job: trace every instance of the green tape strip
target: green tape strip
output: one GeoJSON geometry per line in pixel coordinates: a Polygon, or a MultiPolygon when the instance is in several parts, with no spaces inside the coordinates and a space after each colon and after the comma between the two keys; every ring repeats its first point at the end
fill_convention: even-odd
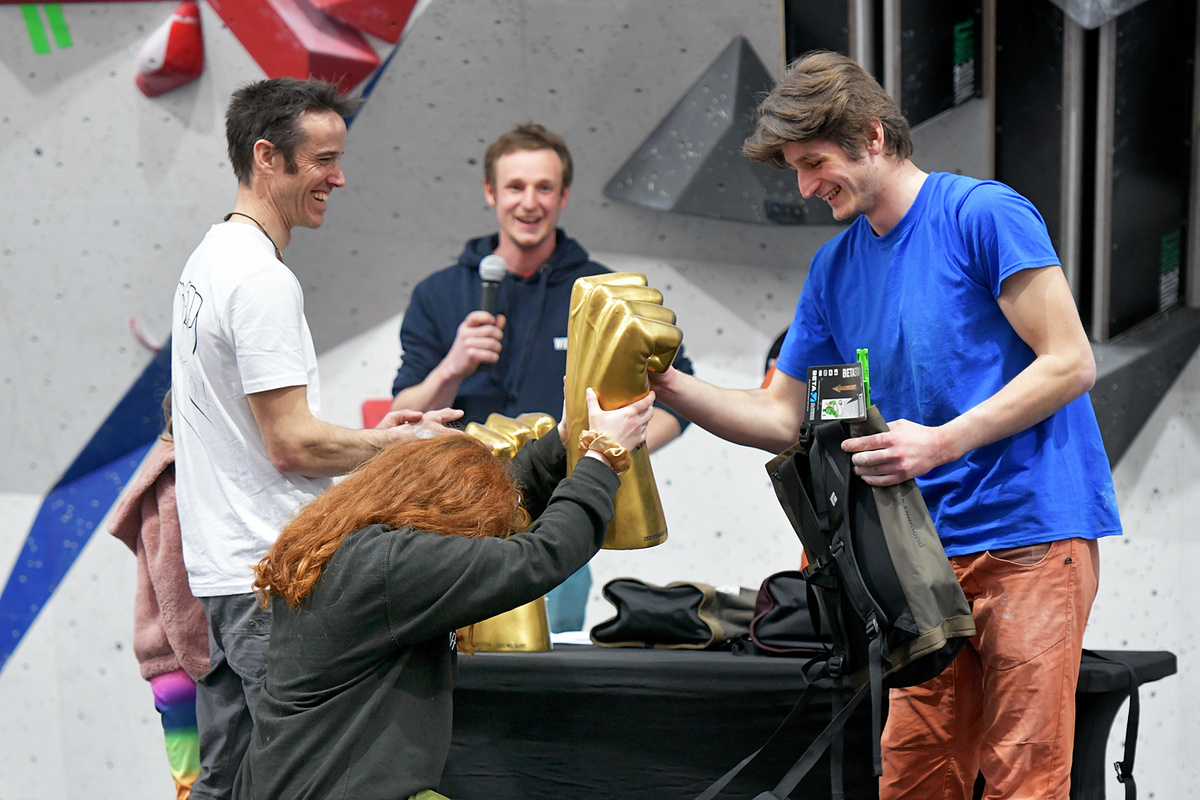
{"type": "Polygon", "coordinates": [[[864,348],[859,348],[856,352],[856,360],[861,366],[864,391],[864,398],[865,404],[869,407],[871,403],[870,396],[870,387],[869,364],[868,349],[864,348]]]}
{"type": "Polygon", "coordinates": [[[52,50],[40,15],[36,6],[31,4],[22,4],[21,9],[30,38],[34,53],[38,55],[49,54],[52,50]]]}
{"type": "Polygon", "coordinates": [[[45,4],[43,8],[53,36],[55,44],[60,50],[72,47],[73,43],[60,4],[45,4]]]}

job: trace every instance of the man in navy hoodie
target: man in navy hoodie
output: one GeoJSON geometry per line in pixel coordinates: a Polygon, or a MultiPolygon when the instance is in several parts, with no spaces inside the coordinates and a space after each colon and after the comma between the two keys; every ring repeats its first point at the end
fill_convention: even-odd
{"type": "MultiPolygon", "coordinates": [[[[402,363],[393,384],[394,408],[421,410],[448,407],[464,410],[463,422],[482,421],[492,412],[511,417],[530,411],[559,416],[563,406],[570,296],[575,279],[611,271],[590,259],[587,251],[556,226],[569,198],[573,174],[572,159],[563,139],[535,123],[525,123],[504,134],[486,149],[483,190],[488,203],[496,209],[499,232],[468,241],[456,264],[431,275],[415,287],[401,327],[402,363]],[[491,253],[502,257],[509,270],[500,286],[497,316],[481,310],[480,260],[491,253]]],[[[586,567],[548,596],[552,630],[581,629],[590,577],[586,567]]],[[[680,435],[688,420],[661,406],[656,408],[646,437],[651,452],[680,435]]],[[[690,374],[692,366],[682,351],[673,366],[690,374]]]]}

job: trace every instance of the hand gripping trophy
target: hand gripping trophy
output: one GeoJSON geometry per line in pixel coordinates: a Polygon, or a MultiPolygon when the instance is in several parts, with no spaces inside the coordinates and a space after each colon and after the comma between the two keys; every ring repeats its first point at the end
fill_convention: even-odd
{"type": "MultiPolygon", "coordinates": [[[[602,409],[613,409],[637,401],[650,393],[647,372],[664,372],[670,367],[682,342],[682,332],[675,324],[675,313],[662,306],[662,293],[646,285],[646,276],[636,273],[613,273],[577,279],[573,287],[568,328],[568,349],[565,385],[565,412],[569,431],[567,439],[568,475],[572,472],[582,454],[576,444],[587,425],[586,388],[594,389],[602,409]]],[[[607,530],[604,549],[636,549],[654,546],[667,540],[666,524],[645,443],[632,452],[632,465],[621,477],[621,485],[614,500],[614,517],[607,530]]]]}

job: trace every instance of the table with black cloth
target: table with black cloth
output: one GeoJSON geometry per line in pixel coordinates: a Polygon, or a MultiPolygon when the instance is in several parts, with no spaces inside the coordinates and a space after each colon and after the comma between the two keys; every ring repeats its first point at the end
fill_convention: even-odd
{"type": "MultiPolygon", "coordinates": [[[[440,791],[455,800],[601,800],[668,800],[692,798],[769,738],[807,687],[801,660],[706,651],[618,649],[563,644],[546,653],[484,653],[459,657],[459,678],[454,697],[454,736],[440,791]]],[[[772,787],[829,721],[831,688],[818,686],[817,700],[723,791],[721,798],[750,798],[772,787]]],[[[1124,695],[1120,666],[1084,660],[1078,694],[1080,745],[1099,750],[1099,756],[1075,761],[1100,767],[1099,794],[1086,794],[1088,800],[1103,797],[1103,761],[1108,729],[1124,695]]],[[[876,780],[871,771],[870,702],[863,702],[847,726],[845,750],[845,797],[849,800],[876,798],[876,780]]],[[[1175,672],[1172,653],[1106,652],[1135,667],[1141,683],[1175,672]]],[[[828,759],[826,755],[792,795],[809,798],[830,797],[828,759]]]]}

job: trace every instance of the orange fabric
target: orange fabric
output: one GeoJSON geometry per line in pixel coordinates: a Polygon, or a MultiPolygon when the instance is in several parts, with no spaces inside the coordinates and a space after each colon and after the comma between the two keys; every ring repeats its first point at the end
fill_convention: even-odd
{"type": "Polygon", "coordinates": [[[883,736],[884,771],[880,783],[880,799],[965,800],[970,798],[977,773],[982,772],[987,783],[985,800],[1008,798],[1068,800],[1074,734],[1075,698],[1084,629],[1097,590],[1099,562],[1096,541],[1069,539],[1053,543],[1042,561],[1027,565],[1004,559],[987,552],[950,558],[970,604],[978,633],[945,673],[920,686],[891,690],[888,721],[883,736]]]}

